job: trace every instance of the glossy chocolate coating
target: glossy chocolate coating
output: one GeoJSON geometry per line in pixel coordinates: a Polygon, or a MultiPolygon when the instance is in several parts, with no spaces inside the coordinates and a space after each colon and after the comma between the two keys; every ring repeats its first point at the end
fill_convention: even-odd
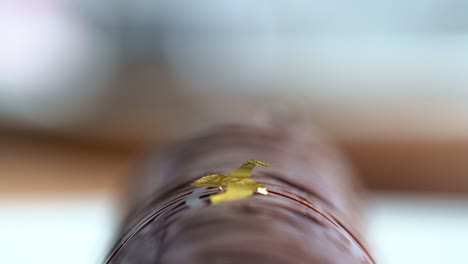
{"type": "MultiPolygon", "coordinates": [[[[329,263],[373,263],[366,249],[365,243],[361,236],[361,221],[360,198],[362,190],[340,154],[324,139],[309,131],[294,130],[287,128],[262,128],[246,126],[225,126],[210,131],[200,136],[180,143],[168,149],[157,157],[150,159],[145,168],[132,210],[122,230],[123,243],[111,255],[110,263],[157,263],[162,264],[185,263],[329,263]],[[240,200],[190,209],[183,200],[194,189],[189,185],[192,181],[210,173],[225,173],[233,170],[248,159],[257,159],[268,162],[272,166],[255,169],[252,178],[266,185],[271,192],[267,195],[256,195],[240,200]],[[156,212],[157,217],[148,220],[148,216],[156,212]]],[[[208,193],[202,198],[207,200],[208,193]]],[[[212,193],[218,190],[207,190],[212,193]]]]}

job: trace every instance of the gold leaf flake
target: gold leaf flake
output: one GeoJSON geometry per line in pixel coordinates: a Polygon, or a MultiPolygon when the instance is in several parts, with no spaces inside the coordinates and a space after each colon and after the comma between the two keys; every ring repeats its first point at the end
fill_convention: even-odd
{"type": "Polygon", "coordinates": [[[270,164],[253,159],[246,162],[236,170],[226,174],[209,174],[193,182],[192,185],[198,187],[220,187],[226,190],[222,193],[216,194],[210,196],[211,203],[215,204],[226,201],[230,201],[245,198],[251,196],[256,192],[264,195],[268,194],[266,186],[249,178],[251,175],[253,170],[256,165],[267,166],[270,164]]]}

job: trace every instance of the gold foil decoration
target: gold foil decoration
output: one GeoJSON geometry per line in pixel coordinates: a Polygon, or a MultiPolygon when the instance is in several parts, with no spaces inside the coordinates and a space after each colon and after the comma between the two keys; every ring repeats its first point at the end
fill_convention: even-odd
{"type": "Polygon", "coordinates": [[[237,200],[251,196],[256,192],[264,195],[268,194],[266,186],[249,178],[251,175],[253,170],[256,165],[267,166],[270,164],[253,159],[246,162],[236,170],[226,174],[209,174],[193,182],[192,185],[198,187],[219,187],[226,191],[221,193],[212,195],[210,197],[211,204],[215,204],[227,201],[237,200]]]}

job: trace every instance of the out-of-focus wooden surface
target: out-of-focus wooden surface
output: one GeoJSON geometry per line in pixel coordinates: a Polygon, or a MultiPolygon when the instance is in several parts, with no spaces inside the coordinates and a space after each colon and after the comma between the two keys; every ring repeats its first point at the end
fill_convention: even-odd
{"type": "Polygon", "coordinates": [[[0,196],[20,196],[53,193],[64,193],[68,194],[88,192],[117,192],[123,189],[127,178],[132,172],[137,155],[135,151],[124,151],[103,147],[96,147],[59,140],[57,141],[50,138],[15,136],[9,135],[0,138],[0,196]]]}
{"type": "Polygon", "coordinates": [[[378,141],[361,143],[357,142],[342,144],[342,149],[349,158],[358,172],[364,179],[368,186],[374,189],[385,190],[412,191],[428,191],[443,192],[468,193],[468,141],[414,141],[378,141]]]}
{"type": "MultiPolygon", "coordinates": [[[[3,133],[0,138],[0,195],[22,195],[38,193],[111,192],[118,193],[127,189],[128,178],[134,176],[137,165],[148,145],[144,140],[132,142],[126,141],[105,141],[32,134],[16,133],[3,133]]],[[[368,187],[381,190],[427,191],[468,193],[468,142],[458,141],[417,142],[413,140],[406,142],[402,141],[340,142],[340,146],[368,187]]]]}

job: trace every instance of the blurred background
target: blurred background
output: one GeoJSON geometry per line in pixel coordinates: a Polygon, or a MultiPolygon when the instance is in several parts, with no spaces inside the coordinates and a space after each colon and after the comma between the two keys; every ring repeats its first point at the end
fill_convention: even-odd
{"type": "Polygon", "coordinates": [[[0,263],[100,263],[108,249],[120,215],[118,203],[124,195],[135,165],[149,145],[156,146],[190,135],[215,124],[232,122],[265,123],[272,117],[302,119],[319,128],[336,141],[371,191],[368,214],[371,240],[379,263],[465,263],[468,259],[468,59],[468,2],[460,0],[299,1],[219,0],[181,1],[151,0],[2,0],[0,4],[0,231],[0,263]]]}

